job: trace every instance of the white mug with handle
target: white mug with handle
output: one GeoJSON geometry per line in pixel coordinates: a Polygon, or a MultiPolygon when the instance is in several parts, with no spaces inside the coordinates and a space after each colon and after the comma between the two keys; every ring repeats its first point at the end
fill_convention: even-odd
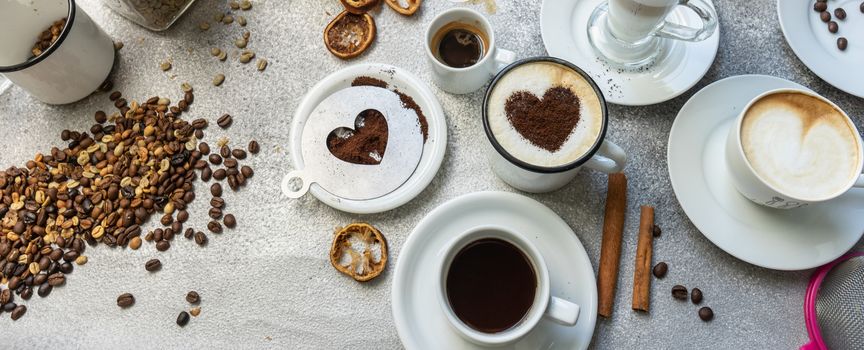
{"type": "Polygon", "coordinates": [[[476,91],[482,87],[499,71],[515,60],[514,52],[497,47],[493,29],[486,17],[474,10],[466,8],[455,8],[445,11],[436,16],[427,27],[425,39],[425,49],[428,61],[433,73],[433,81],[438,87],[447,92],[455,94],[464,94],[476,91]],[[483,57],[476,63],[468,67],[460,68],[451,67],[440,61],[436,54],[437,50],[435,46],[440,38],[436,37],[443,28],[453,23],[462,24],[477,30],[484,47],[483,57]]]}

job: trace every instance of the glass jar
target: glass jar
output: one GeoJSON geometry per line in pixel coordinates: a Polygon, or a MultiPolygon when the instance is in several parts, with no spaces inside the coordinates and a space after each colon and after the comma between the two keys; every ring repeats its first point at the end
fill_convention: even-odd
{"type": "Polygon", "coordinates": [[[182,15],[195,0],[102,0],[106,5],[125,17],[142,26],[151,30],[160,31],[167,29],[182,15]]]}

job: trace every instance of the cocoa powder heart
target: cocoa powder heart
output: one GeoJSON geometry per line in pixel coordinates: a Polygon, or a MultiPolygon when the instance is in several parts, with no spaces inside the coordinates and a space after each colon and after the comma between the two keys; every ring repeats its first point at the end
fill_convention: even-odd
{"type": "Polygon", "coordinates": [[[532,144],[543,149],[553,152],[558,151],[567,140],[580,120],[580,102],[578,98],[569,88],[558,86],[545,90],[542,100],[532,93],[527,91],[516,91],[506,100],[505,109],[508,120],[518,133],[532,144]]]}
{"type": "Polygon", "coordinates": [[[332,130],[326,140],[329,151],[337,158],[346,162],[365,165],[375,165],[380,164],[386,150],[388,138],[388,128],[386,119],[381,112],[373,109],[362,111],[355,119],[354,129],[343,127],[332,130]]]}

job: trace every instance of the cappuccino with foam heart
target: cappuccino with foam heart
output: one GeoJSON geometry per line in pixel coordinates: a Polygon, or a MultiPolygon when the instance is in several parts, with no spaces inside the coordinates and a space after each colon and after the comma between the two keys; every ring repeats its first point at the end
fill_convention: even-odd
{"type": "Polygon", "coordinates": [[[752,103],[743,116],[740,132],[741,145],[748,163],[760,178],[778,191],[805,201],[816,201],[835,196],[849,188],[850,182],[859,175],[862,154],[857,131],[843,112],[819,98],[798,92],[779,92],[767,95],[752,103]]]}
{"type": "Polygon", "coordinates": [[[604,117],[601,100],[591,83],[580,73],[564,65],[549,61],[534,61],[519,65],[507,72],[496,81],[486,101],[486,116],[489,129],[497,142],[505,151],[518,160],[538,167],[555,167],[567,165],[579,160],[592,150],[597,143],[604,125],[604,117]]]}

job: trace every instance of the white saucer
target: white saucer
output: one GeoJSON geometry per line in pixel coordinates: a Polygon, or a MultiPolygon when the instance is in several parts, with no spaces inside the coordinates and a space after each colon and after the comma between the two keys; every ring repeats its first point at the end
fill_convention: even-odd
{"type": "Polygon", "coordinates": [[[536,246],[546,261],[551,279],[551,291],[554,295],[579,304],[581,309],[577,324],[572,327],[562,326],[547,320],[541,320],[537,327],[518,343],[499,349],[586,349],[591,341],[597,314],[597,298],[596,283],[592,267],[584,247],[569,226],[548,207],[521,195],[503,192],[480,192],[465,195],[449,201],[436,208],[421,220],[405,242],[398,258],[392,289],[392,310],[400,339],[407,349],[473,349],[478,347],[463,338],[451,328],[436,298],[434,277],[438,268],[436,256],[453,235],[483,224],[503,225],[525,234],[536,246]]]}
{"type": "MultiPolygon", "coordinates": [[[[568,60],[583,69],[595,80],[608,102],[621,105],[648,105],[666,101],[679,95],[694,86],[705,74],[712,64],[718,50],[720,25],[712,36],[703,41],[694,43],[670,40],[667,53],[661,53],[660,63],[652,67],[639,70],[627,70],[611,67],[598,57],[589,43],[587,28],[588,20],[594,8],[606,0],[543,0],[541,12],[541,31],[544,44],[549,55],[568,60]]],[[[669,16],[669,20],[691,26],[699,26],[702,22],[690,11],[679,6],[669,16]]]]}
{"type": "Polygon", "coordinates": [[[413,98],[420,107],[428,122],[428,138],[424,146],[421,159],[413,175],[399,188],[381,197],[367,200],[355,200],[337,197],[316,184],[310,186],[309,192],[325,204],[342,211],[361,214],[376,213],[393,209],[406,203],[418,195],[434,178],[443,160],[447,143],[447,124],[444,112],[439,102],[428,86],[410,72],[391,65],[376,63],[364,63],[350,66],[328,75],[309,90],[300,103],[293,118],[291,134],[292,160],[295,169],[302,169],[304,165],[301,148],[304,125],[310,114],[321,101],[335,92],[348,87],[356,77],[366,76],[385,81],[389,84],[389,89],[397,89],[413,98]]]}
{"type": "Polygon", "coordinates": [[[738,193],[728,175],[725,161],[724,150],[728,129],[742,108],[750,99],[770,89],[793,87],[805,88],[795,83],[778,78],[759,75],[743,75],[724,79],[707,86],[692,96],[679,112],[670,132],[667,157],[671,183],[678,200],[690,220],[709,240],[728,253],[751,264],[778,270],[799,270],[817,267],[835,259],[851,249],[864,233],[864,189],[855,189],[833,201],[790,210],[773,209],[755,204],[738,193]]]}
{"type": "Polygon", "coordinates": [[[801,61],[813,72],[828,83],[846,92],[859,97],[864,97],[864,70],[860,67],[864,59],[864,16],[859,9],[861,0],[834,0],[827,3],[833,20],[839,24],[839,31],[834,35],[827,30],[827,24],[821,21],[818,13],[813,10],[814,0],[777,0],[777,8],[780,25],[787,42],[801,61]],[[841,51],[837,48],[836,41],[841,36],[846,37],[849,43],[846,51],[841,51]],[[836,20],[833,11],[839,7],[843,7],[847,14],[846,20],[836,20]]]}

